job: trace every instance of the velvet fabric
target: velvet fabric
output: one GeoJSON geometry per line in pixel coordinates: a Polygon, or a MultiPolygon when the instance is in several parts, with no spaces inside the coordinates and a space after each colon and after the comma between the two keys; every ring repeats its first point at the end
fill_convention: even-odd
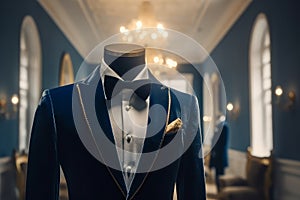
{"type": "MultiPolygon", "coordinates": [[[[69,200],[94,200],[105,199],[120,200],[125,199],[148,200],[173,200],[174,185],[176,184],[178,200],[202,200],[206,199],[204,171],[203,167],[201,133],[199,122],[199,110],[196,97],[170,89],[171,99],[170,113],[168,121],[171,122],[180,117],[184,125],[178,133],[164,134],[165,126],[156,134],[145,139],[143,153],[159,150],[169,144],[178,134],[181,139],[173,153],[180,155],[174,162],[160,169],[152,170],[159,162],[164,160],[164,155],[160,153],[153,157],[151,161],[141,158],[140,162],[149,163],[149,172],[137,173],[128,194],[127,192],[121,171],[112,168],[95,158],[86,147],[80,137],[75,125],[72,107],[74,99],[73,93],[76,86],[81,88],[83,101],[87,103],[88,99],[95,101],[95,109],[98,121],[104,131],[107,138],[114,143],[103,91],[102,84],[99,78],[99,66],[86,80],[70,85],[44,91],[36,112],[30,142],[29,157],[26,188],[26,200],[58,200],[59,192],[60,165],[62,167],[68,186],[69,200]],[[96,92],[94,96],[86,96],[86,90],[96,84],[96,92]],[[191,144],[185,142],[192,138],[191,144]]],[[[169,94],[168,88],[160,84],[151,76],[153,82],[150,94],[150,106],[159,105],[168,111],[169,94]]],[[[155,125],[160,123],[161,117],[154,115],[149,121],[155,125]]],[[[116,158],[117,152],[111,152],[111,157],[103,157],[104,162],[116,158]]],[[[100,151],[105,154],[106,149],[100,146],[100,151]]]]}
{"type": "Polygon", "coordinates": [[[210,163],[209,164],[210,168],[214,167],[216,169],[216,173],[219,175],[224,175],[225,169],[228,165],[228,159],[229,139],[229,128],[227,122],[221,123],[218,125],[218,129],[222,128],[221,134],[219,136],[216,132],[216,135],[213,137],[219,137],[212,140],[216,142],[211,151],[210,163]]]}

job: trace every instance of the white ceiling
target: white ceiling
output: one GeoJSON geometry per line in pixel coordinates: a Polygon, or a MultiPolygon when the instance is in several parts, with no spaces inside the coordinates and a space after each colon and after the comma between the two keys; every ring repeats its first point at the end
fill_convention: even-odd
{"type": "MultiPolygon", "coordinates": [[[[114,34],[119,33],[119,27],[130,23],[132,19],[138,18],[141,5],[144,0],[39,0],[39,2],[52,18],[83,57],[86,57],[93,48],[102,41],[106,39],[114,34]]],[[[191,37],[201,44],[208,52],[212,51],[233,24],[248,6],[251,0],[152,0],[151,4],[153,8],[153,12],[156,20],[164,25],[164,27],[181,32],[191,37]]]]}

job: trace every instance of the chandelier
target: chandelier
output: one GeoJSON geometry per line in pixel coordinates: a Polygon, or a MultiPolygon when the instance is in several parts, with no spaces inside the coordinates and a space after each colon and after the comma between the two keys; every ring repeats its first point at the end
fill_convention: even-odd
{"type": "Polygon", "coordinates": [[[165,29],[162,23],[158,22],[157,21],[155,17],[154,12],[153,5],[148,1],[143,1],[140,7],[139,8],[139,14],[137,19],[132,19],[130,23],[126,26],[124,25],[120,26],[120,33],[122,33],[124,42],[133,42],[144,43],[144,45],[148,43],[151,43],[157,41],[161,42],[161,41],[166,39],[168,37],[168,33],[165,29]]]}
{"type": "MultiPolygon", "coordinates": [[[[154,46],[161,46],[167,42],[168,35],[168,31],[167,31],[162,23],[157,21],[154,14],[154,10],[152,4],[148,1],[143,1],[139,9],[139,15],[137,19],[132,19],[128,25],[124,25],[120,26],[119,30],[122,35],[122,41],[126,42],[139,44],[145,47],[154,46]]],[[[147,62],[153,63],[159,65],[163,65],[169,68],[174,68],[177,66],[177,62],[173,58],[167,57],[161,54],[148,53],[147,56],[147,62]]]]}

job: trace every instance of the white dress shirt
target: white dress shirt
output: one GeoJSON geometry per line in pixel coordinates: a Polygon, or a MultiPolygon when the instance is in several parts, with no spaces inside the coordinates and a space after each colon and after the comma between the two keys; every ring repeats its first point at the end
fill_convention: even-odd
{"type": "MultiPolygon", "coordinates": [[[[139,161],[143,148],[144,141],[146,134],[148,120],[149,104],[149,96],[146,100],[146,106],[142,110],[137,110],[129,104],[129,100],[132,93],[129,89],[123,89],[122,92],[111,98],[111,100],[107,100],[106,95],[105,96],[110,120],[113,134],[120,164],[123,171],[123,175],[127,190],[128,193],[138,166],[139,161]]],[[[100,69],[100,75],[102,82],[104,88],[104,77],[108,75],[119,79],[123,80],[120,76],[107,65],[102,58],[102,65],[100,69]]],[[[148,71],[146,65],[141,71],[133,80],[148,79],[148,71]]],[[[105,95],[105,89],[104,92],[105,95]]]]}

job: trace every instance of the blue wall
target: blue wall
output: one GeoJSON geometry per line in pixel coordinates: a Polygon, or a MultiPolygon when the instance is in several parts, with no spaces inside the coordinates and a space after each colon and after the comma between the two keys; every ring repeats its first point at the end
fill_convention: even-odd
{"type": "MultiPolygon", "coordinates": [[[[296,106],[293,110],[287,111],[279,108],[274,103],[273,111],[274,153],[276,157],[291,159],[300,160],[299,148],[300,134],[300,130],[298,126],[300,121],[300,102],[299,100],[300,94],[299,90],[300,82],[300,2],[296,0],[254,0],[243,14],[213,51],[211,55],[219,68],[221,74],[226,88],[227,96],[228,101],[240,103],[241,110],[238,119],[230,121],[231,131],[231,148],[238,150],[245,151],[250,144],[250,124],[249,101],[249,48],[252,26],[257,16],[260,12],[264,12],[267,16],[270,28],[271,40],[272,85],[273,89],[280,84],[285,91],[294,90],[297,96],[296,106]]],[[[275,99],[274,93],[272,98],[275,99]]]]}
{"type": "MultiPolygon", "coordinates": [[[[0,46],[0,58],[1,62],[0,71],[0,94],[4,94],[8,97],[16,93],[18,94],[19,64],[20,31],[23,19],[27,14],[33,17],[37,25],[40,36],[42,51],[42,89],[54,87],[58,86],[59,68],[60,60],[63,53],[66,52],[70,53],[74,68],[75,73],[83,60],[82,58],[59,29],[53,21],[39,4],[34,0],[9,0],[9,1],[0,1],[0,25],[1,29],[0,46]]],[[[0,157],[11,155],[13,148],[17,148],[18,144],[18,119],[13,120],[0,120],[0,157]]]]}

